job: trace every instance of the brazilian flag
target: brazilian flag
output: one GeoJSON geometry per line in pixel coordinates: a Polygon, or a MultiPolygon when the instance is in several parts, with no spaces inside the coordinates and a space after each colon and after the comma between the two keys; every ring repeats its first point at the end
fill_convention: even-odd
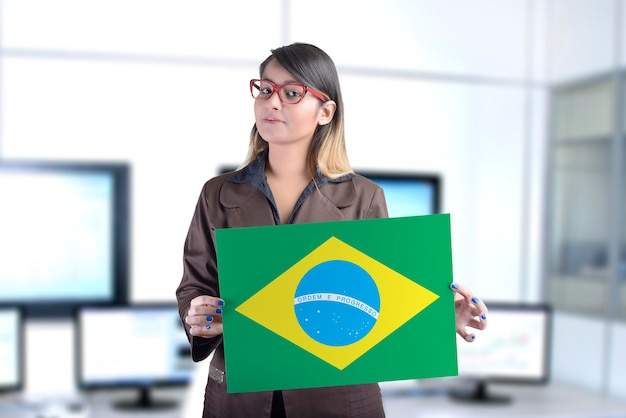
{"type": "Polygon", "coordinates": [[[454,296],[448,285],[453,282],[449,214],[423,216],[224,229],[216,231],[221,296],[225,301],[223,317],[227,385],[229,393],[345,385],[411,379],[452,376],[457,374],[454,296]]]}

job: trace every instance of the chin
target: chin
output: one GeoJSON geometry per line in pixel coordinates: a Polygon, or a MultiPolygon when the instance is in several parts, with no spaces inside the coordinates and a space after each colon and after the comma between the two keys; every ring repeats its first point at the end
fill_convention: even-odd
{"type": "Polygon", "coordinates": [[[286,142],[287,141],[283,138],[277,137],[276,135],[268,134],[266,135],[262,133],[264,132],[259,131],[260,135],[263,140],[269,144],[276,143],[286,142]]]}

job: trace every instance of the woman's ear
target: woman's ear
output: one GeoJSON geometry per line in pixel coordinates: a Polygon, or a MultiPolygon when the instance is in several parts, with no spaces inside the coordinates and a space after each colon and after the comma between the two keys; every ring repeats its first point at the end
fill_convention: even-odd
{"type": "Polygon", "coordinates": [[[330,100],[323,103],[319,110],[318,119],[318,125],[325,125],[331,122],[334,116],[336,108],[336,103],[330,100]]]}

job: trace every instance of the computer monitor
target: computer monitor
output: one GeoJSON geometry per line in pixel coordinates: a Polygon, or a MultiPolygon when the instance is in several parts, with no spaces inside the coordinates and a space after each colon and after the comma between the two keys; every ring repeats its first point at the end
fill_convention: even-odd
{"type": "Polygon", "coordinates": [[[502,394],[493,394],[488,389],[488,383],[543,384],[549,382],[552,320],[551,308],[545,304],[507,303],[486,302],[488,309],[488,327],[483,331],[476,331],[476,340],[470,344],[458,337],[457,349],[458,361],[458,377],[469,381],[472,385],[464,390],[457,388],[450,393],[454,399],[481,402],[510,402],[512,397],[502,394]]]}
{"type": "MultiPolygon", "coordinates": [[[[440,213],[441,207],[442,184],[441,177],[437,174],[414,172],[407,172],[355,170],[358,174],[365,176],[382,187],[385,195],[389,217],[420,216],[440,213]]],[[[220,166],[219,173],[221,174],[237,170],[236,166],[220,166]]]]}
{"type": "Polygon", "coordinates": [[[129,186],[130,167],[124,163],[89,163],[0,160],[0,304],[22,305],[27,318],[71,318],[76,307],[82,304],[113,304],[126,302],[129,265],[129,186]]]}
{"type": "Polygon", "coordinates": [[[436,174],[432,174],[413,172],[371,171],[355,171],[380,185],[384,191],[389,217],[417,216],[435,214],[439,213],[441,209],[441,200],[442,184],[440,176],[436,174]]]}
{"type": "Polygon", "coordinates": [[[78,309],[76,321],[76,359],[77,387],[84,391],[93,391],[99,389],[135,389],[139,391],[137,398],[130,401],[118,402],[114,405],[121,409],[157,409],[175,407],[178,401],[170,399],[155,399],[152,389],[159,387],[177,387],[187,385],[191,380],[193,373],[193,363],[190,352],[190,347],[178,311],[177,304],[162,304],[147,303],[134,305],[111,307],[82,307],[78,309]]]}
{"type": "Polygon", "coordinates": [[[0,306],[0,392],[12,392],[21,390],[23,386],[24,363],[23,356],[24,351],[23,342],[23,314],[21,309],[17,307],[4,306],[0,306]]]}

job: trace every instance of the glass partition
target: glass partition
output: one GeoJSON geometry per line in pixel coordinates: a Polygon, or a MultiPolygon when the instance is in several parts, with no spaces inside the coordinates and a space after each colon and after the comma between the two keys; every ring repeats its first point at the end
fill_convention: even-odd
{"type": "Polygon", "coordinates": [[[610,248],[612,229],[612,159],[615,119],[615,83],[611,77],[557,90],[554,95],[553,132],[551,143],[550,171],[551,175],[548,201],[547,292],[554,307],[563,310],[602,316],[609,314],[611,273],[610,248]]]}

